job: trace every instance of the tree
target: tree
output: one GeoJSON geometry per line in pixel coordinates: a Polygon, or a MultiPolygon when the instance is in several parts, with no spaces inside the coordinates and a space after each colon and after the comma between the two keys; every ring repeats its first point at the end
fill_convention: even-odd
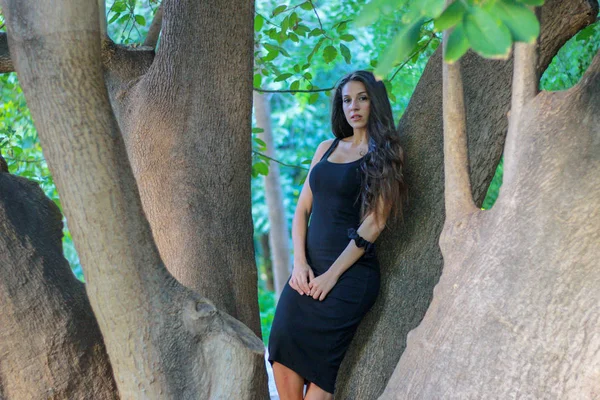
{"type": "MultiPolygon", "coordinates": [[[[130,50],[113,44],[101,35],[97,2],[52,2],[30,3],[6,1],[3,5],[7,23],[10,56],[19,75],[82,260],[88,297],[108,353],[119,394],[123,397],[176,398],[207,398],[224,393],[234,398],[263,398],[267,394],[262,342],[252,333],[259,334],[256,282],[251,233],[249,180],[251,148],[249,135],[251,110],[253,6],[245,1],[220,10],[217,3],[165,2],[160,46],[156,52],[152,49],[130,50]],[[241,324],[188,287],[210,297],[217,307],[242,320],[241,324]],[[215,39],[197,42],[196,35],[215,39]],[[178,196],[169,196],[174,187],[178,196]]],[[[26,392],[27,379],[20,379],[13,363],[3,370],[3,394],[10,396],[26,392]]],[[[74,382],[65,376],[56,385],[64,399],[86,391],[87,381],[74,382]]],[[[33,274],[36,282],[24,296],[44,296],[33,289],[49,286],[60,276],[33,274]]],[[[7,216],[10,237],[24,233],[14,221],[14,214],[7,216]]],[[[71,324],[82,323],[79,315],[65,320],[56,316],[53,322],[70,321],[63,329],[72,334],[71,324]]],[[[7,286],[2,304],[12,303],[15,286],[7,286]]],[[[43,381],[52,383],[51,372],[36,368],[43,381]]],[[[53,351],[51,340],[37,352],[48,355],[53,351]]],[[[13,256],[14,243],[2,241],[9,257],[13,256]]],[[[59,313],[53,308],[40,310],[50,318],[59,313]]],[[[99,355],[103,353],[101,343],[95,343],[99,355]]],[[[75,365],[80,354],[71,351],[75,365]]],[[[16,285],[21,281],[6,279],[16,285]]]]}
{"type": "MultiPolygon", "coordinates": [[[[379,300],[362,324],[340,371],[341,381],[339,397],[346,399],[376,398],[381,395],[405,348],[407,334],[419,325],[429,305],[444,262],[437,244],[445,219],[442,144],[442,109],[441,54],[439,50],[431,57],[399,126],[409,160],[406,171],[406,179],[411,189],[406,225],[389,231],[382,241],[382,289],[379,300]]],[[[510,108],[511,62],[488,61],[469,53],[461,61],[466,109],[466,129],[468,136],[469,172],[474,202],[480,206],[503,149],[507,128],[506,115],[510,108]]],[[[439,302],[453,302],[455,298],[448,293],[452,288],[447,282],[438,286],[428,318],[412,335],[415,344],[410,354],[403,357],[393,378],[383,398],[437,398],[450,396],[452,388],[442,385],[448,392],[407,391],[409,379],[418,379],[423,383],[431,374],[425,365],[435,371],[432,379],[443,381],[444,377],[469,371],[458,368],[449,372],[445,369],[447,360],[432,352],[447,349],[448,343],[440,340],[434,349],[429,350],[434,342],[428,337],[418,337],[434,330],[442,334],[444,330],[437,330],[438,323],[443,323],[448,333],[452,319],[468,319],[470,309],[463,303],[464,308],[454,307],[442,320],[439,302]],[[414,372],[409,375],[406,371],[412,368],[414,372]],[[434,318],[436,310],[439,319],[434,318]]],[[[542,72],[562,45],[583,27],[593,22],[598,12],[598,3],[589,1],[547,1],[541,11],[542,31],[540,41],[540,55],[536,72],[542,72]]],[[[463,258],[451,260],[446,268],[462,275],[463,280],[455,283],[461,288],[479,275],[468,267],[468,252],[463,258]]],[[[482,250],[501,249],[498,243],[500,237],[489,234],[485,243],[477,241],[482,250]]],[[[457,363],[469,356],[484,356],[485,349],[478,347],[479,353],[466,351],[467,338],[462,343],[462,354],[455,354],[457,363]]],[[[468,297],[472,302],[483,301],[483,307],[492,305],[493,288],[486,295],[490,302],[485,303],[480,285],[476,296],[468,297]]],[[[505,274],[495,282],[504,286],[517,285],[506,269],[497,268],[505,274]]],[[[535,325],[550,321],[543,318],[530,318],[523,307],[522,323],[535,325]]],[[[454,245],[446,244],[450,257],[460,257],[460,238],[454,245]]],[[[509,229],[502,228],[498,233],[504,235],[505,244],[512,249],[506,240],[514,235],[509,229]]],[[[465,320],[460,331],[452,329],[452,338],[468,331],[465,320]]],[[[588,192],[586,199],[593,199],[594,193],[587,185],[576,193],[588,192]]],[[[464,234],[476,235],[476,231],[465,223],[464,234]]],[[[581,113],[593,104],[592,99],[586,97],[587,105],[581,105],[581,113]]],[[[470,397],[467,391],[457,391],[457,398],[470,397]]],[[[514,262],[517,255],[513,252],[511,271],[521,264],[514,262]]],[[[536,279],[531,276],[523,279],[533,285],[536,279]]],[[[484,392],[478,392],[473,398],[487,397],[484,392]]],[[[551,208],[540,211],[540,215],[553,212],[551,208]]],[[[539,231],[534,238],[543,239],[539,231]]],[[[540,261],[545,250],[540,248],[540,261]]],[[[473,340],[474,334],[464,335],[473,340]]],[[[572,129],[581,129],[575,123],[572,129]]],[[[564,262],[567,258],[556,257],[564,262]]]]}
{"type": "MultiPolygon", "coordinates": [[[[249,210],[246,179],[250,172],[250,129],[251,31],[252,7],[241,3],[218,9],[211,3],[165,2],[162,38],[158,51],[125,49],[105,40],[100,53],[95,4],[60,7],[47,1],[33,6],[5,0],[12,53],[69,218],[84,267],[88,297],[104,341],[119,392],[124,397],[135,397],[143,387],[148,397],[196,398],[220,393],[231,398],[260,398],[264,376],[260,342],[244,327],[166,273],[160,257],[179,279],[251,327],[256,314],[250,304],[256,301],[242,286],[256,277],[247,246],[252,234],[246,220],[249,210]],[[234,220],[235,232],[220,229],[234,220]],[[192,30],[206,40],[192,41],[192,30]]],[[[392,228],[382,240],[382,290],[378,304],[365,320],[342,369],[339,398],[378,398],[402,354],[406,334],[420,322],[431,300],[432,289],[441,271],[442,260],[437,243],[443,225],[441,54],[434,55],[399,126],[410,161],[405,175],[412,189],[406,225],[392,228]]],[[[49,304],[37,310],[61,327],[65,340],[47,330],[36,353],[42,358],[53,352],[52,343],[77,344],[77,328],[85,312],[90,313],[79,285],[79,312],[56,312],[69,304],[51,300],[65,292],[47,272],[56,270],[47,264],[19,261],[24,253],[35,259],[45,259],[44,251],[59,255],[58,228],[42,230],[43,224],[58,220],[51,206],[27,207],[17,211],[6,195],[27,184],[0,173],[2,202],[0,220],[11,236],[0,237],[1,254],[20,269],[28,269],[32,284],[19,304],[49,304]],[[24,229],[14,221],[34,221],[36,211],[40,222],[24,229]],[[24,239],[38,235],[38,251],[24,239]],[[57,288],[47,293],[35,290],[40,287],[57,288]]],[[[484,61],[470,54],[463,61],[472,186],[476,205],[480,202],[502,151],[509,101],[510,63],[484,61]]],[[[575,0],[568,2],[551,1],[543,7],[540,72],[567,39],[595,18],[596,3],[575,0]]],[[[40,314],[22,313],[15,319],[6,305],[15,303],[15,288],[23,287],[23,274],[2,268],[0,325],[20,328],[3,331],[2,346],[13,335],[31,335],[40,314]]],[[[110,399],[116,382],[96,380],[95,375],[110,376],[100,336],[95,332],[90,367],[76,350],[71,363],[80,369],[64,372],[88,377],[110,399]]],[[[32,360],[28,365],[64,398],[78,397],[91,381],[49,380],[47,371],[32,360]]],[[[0,364],[0,394],[9,397],[22,387],[15,364],[0,364]]],[[[398,380],[394,377],[389,390],[403,393],[398,380]]],[[[25,349],[9,353],[20,359],[25,349]]],[[[411,366],[402,360],[398,370],[411,366]]],[[[436,354],[428,353],[428,360],[436,361],[436,354]]],[[[406,354],[414,361],[415,349],[406,354]]],[[[23,197],[36,198],[31,190],[23,197]]]]}
{"type": "Polygon", "coordinates": [[[451,397],[455,398],[512,397],[592,399],[598,396],[598,368],[600,364],[600,338],[585,333],[600,330],[600,295],[597,289],[600,278],[597,261],[600,257],[598,229],[600,225],[600,127],[597,115],[600,103],[600,51],[579,84],[565,92],[538,92],[537,57],[536,44],[515,44],[513,88],[509,126],[505,147],[505,180],[498,199],[491,211],[481,211],[474,205],[470,191],[466,146],[465,113],[459,64],[444,65],[444,148],[446,221],[440,238],[440,245],[444,259],[444,271],[435,290],[433,300],[421,324],[409,335],[408,344],[382,399],[451,397]]]}
{"type": "MultiPolygon", "coordinates": [[[[265,197],[267,205],[269,218],[269,244],[272,256],[272,264],[276,295],[279,296],[288,279],[290,272],[290,254],[289,237],[280,179],[279,168],[276,162],[269,166],[269,172],[265,178],[265,197]]],[[[266,155],[272,158],[275,157],[275,153],[273,137],[271,126],[271,110],[269,102],[269,96],[255,92],[253,96],[253,100],[258,128],[263,129],[259,136],[266,145],[266,155]]]]}

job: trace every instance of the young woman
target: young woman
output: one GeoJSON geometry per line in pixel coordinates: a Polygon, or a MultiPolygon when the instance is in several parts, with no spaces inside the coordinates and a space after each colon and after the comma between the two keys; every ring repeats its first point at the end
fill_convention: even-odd
{"type": "Polygon", "coordinates": [[[339,367],[360,321],[373,304],[379,291],[379,267],[373,243],[385,227],[389,215],[399,215],[406,190],[402,174],[403,155],[394,126],[392,112],[385,86],[369,72],[357,71],[344,77],[337,86],[333,100],[331,121],[335,139],[325,141],[319,145],[313,158],[309,173],[299,198],[293,222],[294,269],[280,297],[272,327],[269,343],[269,360],[272,364],[276,384],[281,400],[307,399],[311,400],[332,399],[339,367]]]}

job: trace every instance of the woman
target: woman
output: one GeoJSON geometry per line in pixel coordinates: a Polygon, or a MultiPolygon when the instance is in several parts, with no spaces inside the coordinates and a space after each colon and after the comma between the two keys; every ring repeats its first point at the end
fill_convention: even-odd
{"type": "Polygon", "coordinates": [[[280,297],[272,327],[269,345],[269,360],[272,364],[276,384],[281,400],[307,399],[311,400],[332,399],[338,369],[360,321],[376,300],[379,289],[379,267],[373,243],[385,227],[388,215],[399,215],[406,190],[402,175],[403,154],[395,131],[390,103],[384,85],[369,72],[357,71],[344,77],[336,88],[332,106],[332,127],[335,139],[325,141],[319,145],[313,158],[309,173],[299,198],[293,222],[294,269],[280,297]],[[308,384],[304,398],[304,384],[308,384]]]}

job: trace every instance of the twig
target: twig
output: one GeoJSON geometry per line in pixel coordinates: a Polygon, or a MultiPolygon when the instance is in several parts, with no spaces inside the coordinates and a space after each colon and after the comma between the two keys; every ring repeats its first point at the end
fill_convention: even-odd
{"type": "Polygon", "coordinates": [[[300,169],[309,170],[308,168],[296,165],[288,164],[268,156],[262,153],[253,150],[253,153],[262,157],[266,158],[279,164],[283,166],[300,169]]]}
{"type": "Polygon", "coordinates": [[[42,163],[46,161],[43,159],[31,160],[19,159],[11,157],[5,157],[4,156],[5,160],[14,162],[29,163],[42,163]]]}
{"type": "MultiPolygon", "coordinates": [[[[310,3],[316,16],[320,26],[321,31],[324,32],[323,26],[320,18],[315,6],[313,2],[313,0],[308,0],[310,3]]],[[[324,34],[324,36],[331,40],[333,39],[326,34],[324,34]]]]}
{"type": "Polygon", "coordinates": [[[398,73],[414,56],[422,51],[429,46],[429,45],[433,40],[435,38],[440,38],[435,34],[431,36],[431,38],[425,44],[410,55],[398,68],[390,79],[390,83],[393,80],[398,73]]]}
{"type": "Polygon", "coordinates": [[[334,89],[334,87],[329,87],[331,88],[315,89],[307,90],[309,89],[287,90],[275,90],[258,88],[254,88],[254,92],[255,91],[263,93],[313,93],[324,92],[329,91],[334,89]]]}

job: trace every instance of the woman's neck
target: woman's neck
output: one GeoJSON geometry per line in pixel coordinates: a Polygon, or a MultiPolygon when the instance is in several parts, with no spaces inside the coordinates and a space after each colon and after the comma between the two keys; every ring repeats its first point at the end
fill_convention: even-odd
{"type": "Polygon", "coordinates": [[[352,146],[359,146],[368,142],[368,135],[365,127],[362,129],[354,129],[352,139],[351,137],[352,146]]]}

